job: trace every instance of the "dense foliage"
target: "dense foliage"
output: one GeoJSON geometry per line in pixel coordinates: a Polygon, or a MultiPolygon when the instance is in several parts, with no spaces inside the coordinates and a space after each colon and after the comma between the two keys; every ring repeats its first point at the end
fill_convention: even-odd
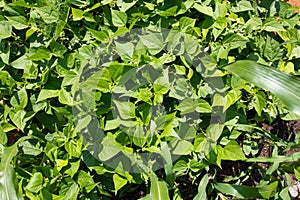
{"type": "Polygon", "coordinates": [[[0,181],[0,200],[31,199],[132,199],[210,199],[231,197],[269,199],[291,199],[289,189],[293,182],[291,174],[300,182],[300,154],[293,151],[299,147],[299,134],[290,133],[287,138],[262,130],[262,123],[271,124],[275,119],[290,120],[299,119],[300,80],[295,76],[300,75],[300,16],[291,5],[284,1],[222,0],[113,0],[92,1],[67,0],[18,0],[0,2],[0,139],[1,146],[0,181]],[[232,166],[247,166],[237,173],[224,175],[222,171],[232,166]],[[267,146],[272,154],[262,156],[261,152],[267,146]],[[254,174],[260,177],[253,182],[254,174]]]}

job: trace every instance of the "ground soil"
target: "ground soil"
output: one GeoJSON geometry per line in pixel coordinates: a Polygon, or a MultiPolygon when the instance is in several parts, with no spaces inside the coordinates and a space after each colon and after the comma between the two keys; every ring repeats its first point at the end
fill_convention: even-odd
{"type": "MultiPolygon", "coordinates": [[[[292,5],[300,8],[300,2],[299,0],[289,0],[288,2],[292,5]]],[[[296,12],[300,12],[300,9],[299,10],[296,12]]]]}

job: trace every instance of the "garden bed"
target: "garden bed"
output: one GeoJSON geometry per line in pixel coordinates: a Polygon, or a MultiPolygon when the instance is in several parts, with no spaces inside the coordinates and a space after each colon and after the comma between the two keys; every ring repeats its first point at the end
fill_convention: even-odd
{"type": "Polygon", "coordinates": [[[210,0],[206,1],[156,0],[49,1],[4,1],[0,3],[0,175],[0,195],[3,200],[18,199],[125,199],[157,200],[224,199],[289,199],[298,198],[294,187],[300,182],[300,94],[300,13],[290,5],[299,6],[299,1],[210,0]]]}

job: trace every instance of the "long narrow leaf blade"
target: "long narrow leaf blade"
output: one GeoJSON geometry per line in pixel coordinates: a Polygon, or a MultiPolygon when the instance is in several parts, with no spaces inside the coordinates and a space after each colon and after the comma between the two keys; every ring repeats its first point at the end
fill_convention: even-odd
{"type": "Polygon", "coordinates": [[[214,184],[215,189],[223,193],[245,199],[251,199],[255,198],[264,199],[270,199],[270,197],[274,196],[277,190],[278,182],[274,182],[269,185],[268,185],[261,187],[254,187],[237,185],[224,183],[218,183],[214,184]]]}
{"type": "Polygon", "coordinates": [[[160,182],[155,174],[152,174],[151,176],[151,180],[150,195],[151,199],[156,200],[169,200],[169,195],[167,186],[165,182],[161,181],[160,182]]]}
{"type": "Polygon", "coordinates": [[[27,139],[31,138],[31,136],[27,136],[20,138],[15,144],[9,147],[4,147],[3,150],[0,165],[0,199],[3,200],[16,200],[21,199],[21,198],[18,192],[17,183],[17,179],[14,168],[12,167],[11,162],[14,156],[16,156],[18,152],[18,144],[23,141],[27,139]]]}
{"type": "Polygon", "coordinates": [[[271,92],[280,98],[283,103],[293,112],[298,115],[300,115],[300,79],[292,75],[284,73],[266,66],[261,65],[254,61],[242,60],[243,61],[238,61],[225,67],[226,70],[253,84],[258,86],[271,92]]]}
{"type": "Polygon", "coordinates": [[[244,161],[248,162],[256,162],[269,163],[273,163],[277,162],[281,163],[288,162],[295,162],[300,160],[300,152],[296,152],[298,153],[295,153],[289,156],[285,156],[269,157],[263,157],[249,158],[244,161]]]}

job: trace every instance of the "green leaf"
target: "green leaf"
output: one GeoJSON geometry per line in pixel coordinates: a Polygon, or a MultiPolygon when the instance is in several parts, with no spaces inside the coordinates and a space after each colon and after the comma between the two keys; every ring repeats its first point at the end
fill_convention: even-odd
{"type": "Polygon", "coordinates": [[[60,103],[72,106],[74,105],[72,96],[71,96],[70,92],[68,92],[63,88],[62,88],[59,93],[59,97],[58,99],[60,103]]]}
{"type": "Polygon", "coordinates": [[[117,42],[116,40],[115,45],[116,43],[116,49],[118,53],[122,59],[122,60],[126,62],[126,61],[129,62],[133,59],[132,58],[134,51],[134,45],[132,43],[128,42],[123,42],[125,43],[117,42]]]}
{"type": "Polygon", "coordinates": [[[298,171],[295,167],[294,172],[295,176],[298,181],[300,181],[300,171],[298,171]]]}
{"type": "Polygon", "coordinates": [[[34,193],[38,193],[43,187],[43,176],[41,172],[36,172],[38,173],[34,173],[32,177],[31,177],[29,182],[25,188],[27,190],[34,193]]]}
{"type": "Polygon", "coordinates": [[[171,185],[173,185],[174,184],[175,176],[173,165],[173,163],[170,150],[168,145],[167,142],[161,142],[161,149],[162,155],[165,161],[166,162],[164,167],[166,175],[166,182],[171,185]]]}
{"type": "Polygon", "coordinates": [[[73,8],[71,8],[72,10],[73,20],[76,21],[81,20],[83,17],[84,13],[85,12],[79,9],[73,8]]]}
{"type": "Polygon", "coordinates": [[[156,175],[155,174],[151,174],[150,176],[151,184],[150,191],[150,195],[151,199],[160,200],[167,200],[171,199],[169,197],[168,189],[166,183],[162,181],[159,181],[156,175]]]}
{"type": "Polygon", "coordinates": [[[299,88],[300,83],[300,79],[296,77],[265,66],[259,64],[253,61],[238,61],[234,63],[229,65],[225,69],[247,81],[252,83],[264,89],[268,90],[278,96],[282,102],[296,114],[300,115],[300,86],[299,88]]]}
{"type": "Polygon", "coordinates": [[[295,46],[297,47],[293,48],[293,50],[290,56],[290,60],[292,58],[300,58],[300,46],[295,46]]]}
{"type": "Polygon", "coordinates": [[[245,0],[241,0],[240,2],[239,0],[236,7],[232,7],[232,11],[238,13],[236,12],[241,12],[253,10],[255,9],[253,8],[250,1],[245,0]]]}
{"type": "Polygon", "coordinates": [[[82,152],[81,153],[82,149],[82,141],[80,140],[70,140],[65,144],[65,148],[66,150],[69,154],[70,158],[77,157],[75,158],[79,158],[81,156],[82,152]]]}
{"type": "Polygon", "coordinates": [[[19,109],[23,109],[27,106],[28,100],[28,98],[27,93],[25,88],[21,88],[23,89],[19,90],[17,94],[16,94],[12,97],[10,102],[12,106],[19,109]]]}
{"type": "Polygon", "coordinates": [[[119,127],[121,123],[121,120],[119,119],[115,119],[111,120],[107,120],[106,123],[104,130],[106,131],[115,129],[119,127]]]}
{"type": "Polygon", "coordinates": [[[230,34],[226,35],[226,37],[223,42],[224,46],[228,49],[233,49],[240,48],[244,46],[245,46],[248,41],[248,38],[245,37],[239,34],[230,34]]]}
{"type": "Polygon", "coordinates": [[[103,0],[101,1],[102,5],[110,4],[110,3],[114,1],[112,0],[103,0]]]}
{"type": "Polygon", "coordinates": [[[210,113],[212,109],[208,102],[202,99],[199,99],[195,100],[190,98],[186,98],[178,105],[177,109],[180,110],[182,115],[184,115],[188,113],[193,113],[197,112],[202,113],[210,113]]]}
{"type": "Polygon", "coordinates": [[[68,160],[66,159],[58,159],[58,157],[55,161],[56,165],[55,168],[56,166],[57,171],[61,171],[63,167],[67,166],[68,164],[68,160]]]}
{"type": "Polygon", "coordinates": [[[165,11],[164,9],[163,11],[159,13],[160,16],[167,17],[176,15],[178,7],[179,6],[173,6],[169,8],[168,7],[165,11]]]}
{"type": "Polygon", "coordinates": [[[46,89],[42,89],[38,96],[37,103],[50,98],[57,97],[59,96],[59,90],[46,89]]]}
{"type": "Polygon", "coordinates": [[[110,159],[116,155],[120,152],[122,151],[122,149],[121,144],[117,143],[113,135],[109,133],[107,137],[104,138],[102,142],[103,148],[99,155],[100,160],[105,161],[110,159]]]}
{"type": "Polygon", "coordinates": [[[20,57],[16,60],[14,60],[11,64],[11,66],[17,69],[22,69],[24,70],[31,67],[32,63],[32,61],[26,59],[28,58],[26,56],[22,56],[20,57]]]}
{"type": "Polygon", "coordinates": [[[53,8],[55,7],[49,6],[45,6],[41,7],[37,7],[35,8],[37,12],[42,18],[44,21],[44,22],[48,24],[57,22],[59,18],[59,14],[57,10],[57,9],[53,8]]]}
{"type": "Polygon", "coordinates": [[[155,55],[155,54],[161,51],[164,46],[163,40],[161,34],[159,33],[151,33],[144,35],[140,36],[141,41],[147,48],[147,50],[152,50],[149,52],[155,55]]]}
{"type": "Polygon", "coordinates": [[[37,61],[44,60],[48,60],[50,59],[52,55],[50,51],[47,49],[43,47],[40,48],[32,55],[27,58],[27,60],[37,61]]]}
{"type": "Polygon", "coordinates": [[[166,115],[162,115],[158,117],[157,118],[155,121],[157,128],[157,130],[163,130],[165,129],[174,121],[176,112],[172,113],[166,115]]]}
{"type": "Polygon", "coordinates": [[[85,189],[87,193],[91,192],[97,184],[94,181],[92,176],[88,173],[82,170],[80,170],[78,174],[77,181],[81,189],[85,189]]]}
{"type": "Polygon", "coordinates": [[[208,166],[208,164],[203,162],[200,162],[196,160],[190,160],[188,164],[189,165],[189,169],[193,172],[198,172],[208,166]]]}
{"type": "Polygon", "coordinates": [[[173,143],[171,144],[173,148],[172,150],[172,154],[177,155],[186,155],[190,154],[193,147],[193,146],[189,141],[183,140],[176,140],[171,142],[173,143]]]}
{"type": "Polygon", "coordinates": [[[91,29],[87,27],[88,30],[92,35],[95,39],[101,42],[105,42],[109,40],[109,35],[104,31],[98,31],[91,29]]]}
{"type": "Polygon", "coordinates": [[[274,182],[269,185],[264,186],[260,187],[255,187],[245,186],[230,184],[222,183],[218,183],[214,184],[215,189],[223,193],[245,199],[251,199],[255,198],[264,199],[269,199],[274,196],[277,190],[278,182],[274,182]]]}
{"type": "Polygon", "coordinates": [[[214,34],[215,39],[219,37],[219,35],[223,32],[226,27],[227,23],[227,21],[225,17],[219,18],[221,17],[218,17],[215,22],[213,32],[213,36],[214,34]]]}
{"type": "Polygon", "coordinates": [[[13,167],[10,164],[4,167],[2,165],[0,168],[1,175],[0,173],[0,198],[3,200],[20,200],[22,199],[19,195],[17,191],[17,180],[15,172],[13,167]]]}
{"type": "Polygon", "coordinates": [[[72,84],[76,85],[76,81],[77,82],[79,81],[79,77],[78,76],[75,72],[69,71],[65,74],[64,80],[63,78],[62,86],[74,85],[72,84]]]}
{"type": "Polygon", "coordinates": [[[8,140],[6,133],[5,133],[3,128],[1,124],[0,125],[0,143],[3,145],[7,145],[5,144],[9,141],[8,140]]]}
{"type": "Polygon", "coordinates": [[[209,144],[204,144],[206,145],[206,149],[203,150],[205,151],[200,153],[204,153],[207,152],[206,157],[207,161],[212,164],[214,164],[220,167],[221,169],[221,159],[222,151],[221,147],[214,142],[211,142],[211,140],[209,140],[205,142],[209,144]]]}
{"type": "Polygon", "coordinates": [[[21,109],[17,110],[16,112],[12,111],[9,112],[9,116],[13,123],[19,128],[20,128],[23,132],[26,125],[26,122],[32,118],[32,116],[33,118],[35,114],[32,110],[32,112],[26,112],[25,110],[21,109]]]}
{"type": "Polygon", "coordinates": [[[15,29],[20,30],[24,29],[28,27],[28,23],[26,18],[22,16],[5,16],[5,17],[11,24],[15,29]]]}
{"type": "Polygon", "coordinates": [[[117,191],[121,189],[122,187],[126,185],[128,181],[126,181],[128,180],[124,178],[115,173],[113,176],[114,187],[115,189],[115,194],[117,194],[117,191]]]}
{"type": "Polygon", "coordinates": [[[246,158],[241,148],[238,143],[234,140],[232,140],[227,144],[226,144],[222,151],[221,158],[223,160],[234,160],[232,161],[240,160],[244,160],[246,158]]]}
{"type": "Polygon", "coordinates": [[[195,3],[193,7],[198,11],[201,13],[202,13],[211,17],[213,17],[213,11],[212,7],[208,6],[201,5],[197,3],[195,3]]]}
{"type": "Polygon", "coordinates": [[[126,25],[127,21],[127,14],[124,12],[123,12],[116,10],[111,10],[112,20],[113,25],[117,27],[121,27],[126,25]]]}
{"type": "Polygon", "coordinates": [[[89,1],[73,0],[68,0],[67,2],[72,4],[81,8],[88,6],[90,3],[89,1]]]}
{"type": "Polygon", "coordinates": [[[25,70],[24,71],[22,78],[31,79],[35,79],[37,77],[38,73],[38,68],[34,65],[32,61],[26,59],[29,58],[25,55],[22,56],[10,63],[13,68],[25,70]]]}
{"type": "Polygon", "coordinates": [[[116,106],[116,110],[118,113],[120,117],[120,118],[125,119],[131,119],[135,117],[135,105],[131,102],[122,102],[115,100],[113,100],[114,105],[116,106]]]}
{"type": "Polygon", "coordinates": [[[225,98],[226,102],[226,106],[224,107],[223,108],[223,112],[225,111],[236,102],[241,98],[241,91],[239,90],[232,90],[228,92],[227,91],[225,98]]]}
{"type": "Polygon", "coordinates": [[[77,198],[79,191],[78,185],[74,182],[69,188],[66,193],[65,195],[61,200],[67,199],[74,200],[79,199],[77,198]]]}
{"type": "Polygon", "coordinates": [[[282,55],[280,45],[280,43],[275,40],[271,37],[268,36],[266,39],[266,41],[264,49],[264,55],[267,59],[272,61],[280,59],[282,55]]]}
{"type": "Polygon", "coordinates": [[[82,130],[87,128],[87,127],[90,123],[92,119],[93,118],[89,115],[87,115],[77,120],[75,130],[78,132],[82,131],[82,130]]]}
{"type": "Polygon", "coordinates": [[[217,141],[221,135],[223,131],[224,127],[224,125],[222,124],[211,124],[207,127],[206,132],[206,136],[214,141],[217,141]]]}
{"type": "Polygon", "coordinates": [[[77,173],[80,166],[80,161],[82,160],[77,160],[79,161],[73,162],[68,163],[70,164],[70,168],[63,172],[66,174],[70,175],[72,179],[73,177],[76,173],[77,173]]]}
{"type": "Polygon", "coordinates": [[[57,42],[51,42],[50,44],[50,48],[52,52],[53,55],[57,57],[64,58],[64,54],[66,53],[68,49],[63,45],[57,42]]]}
{"type": "Polygon", "coordinates": [[[289,194],[289,187],[286,187],[280,191],[279,196],[281,199],[288,200],[292,200],[289,194]]]}
{"type": "Polygon", "coordinates": [[[11,47],[10,43],[5,42],[7,41],[2,40],[0,43],[0,57],[3,62],[4,63],[8,65],[9,65],[10,61],[10,57],[11,51],[10,47],[11,47]]]}
{"type": "Polygon", "coordinates": [[[36,156],[43,152],[42,147],[41,148],[40,143],[35,144],[35,145],[29,142],[29,141],[25,141],[21,143],[22,149],[24,153],[24,154],[36,156]]]}
{"type": "MultiPolygon", "coordinates": [[[[153,85],[154,93],[157,94],[166,94],[170,89],[170,85],[169,81],[168,76],[162,76],[160,77],[154,81],[153,85]]],[[[163,73],[164,75],[166,74],[164,73],[163,73]]]]}
{"type": "Polygon", "coordinates": [[[129,2],[123,1],[117,1],[116,5],[118,6],[120,11],[123,12],[125,12],[136,4],[137,1],[135,0],[133,0],[129,2]]]}
{"type": "Polygon", "coordinates": [[[227,6],[226,2],[220,3],[221,2],[216,2],[215,7],[214,18],[216,19],[221,18],[225,18],[227,13],[227,6]]]}
{"type": "Polygon", "coordinates": [[[175,164],[173,168],[173,169],[176,173],[177,176],[178,174],[178,176],[185,173],[185,172],[188,168],[188,164],[183,160],[178,160],[175,164]]]}
{"type": "MultiPolygon", "coordinates": [[[[295,13],[287,1],[221,0],[102,0],[98,1],[70,0],[13,0],[15,1],[0,1],[1,14],[0,22],[0,200],[31,199],[75,200],[80,199],[130,199],[129,194],[137,192],[140,184],[146,183],[148,195],[144,199],[169,199],[178,200],[192,198],[179,190],[176,180],[185,182],[187,177],[199,183],[195,199],[207,199],[212,191],[217,198],[238,198],[214,188],[215,179],[221,175],[221,170],[214,170],[214,165],[221,167],[222,158],[230,160],[241,159],[253,166],[257,162],[271,164],[259,186],[268,184],[276,179],[276,174],[283,174],[278,191],[273,197],[258,195],[252,199],[290,199],[288,189],[291,182],[288,173],[294,173],[299,180],[299,168],[289,164],[300,160],[299,152],[286,156],[284,150],[296,148],[299,136],[289,143],[257,128],[263,119],[271,123],[277,117],[287,120],[293,119],[298,120],[299,116],[288,110],[278,98],[235,75],[231,76],[224,66],[246,58],[296,76],[300,74],[298,61],[300,57],[299,34],[299,14],[295,13]],[[272,157],[256,157],[259,150],[257,142],[263,133],[273,142],[274,150],[272,157]],[[15,150],[21,150],[9,159],[7,154],[11,145],[23,134],[39,137],[21,143],[15,150]],[[242,158],[242,150],[234,140],[242,137],[243,150],[251,159],[242,158]],[[212,124],[219,119],[218,115],[225,124],[212,124]],[[161,168],[155,177],[151,177],[157,167],[161,168]],[[255,116],[249,115],[249,109],[256,110],[255,116]],[[213,170],[213,178],[205,170],[213,170]]],[[[237,185],[242,185],[253,173],[242,168],[237,176],[228,177],[223,181],[232,181],[237,185]]],[[[288,85],[279,94],[299,105],[299,83],[294,81],[293,93],[287,93],[288,85]]],[[[266,73],[272,82],[264,83],[274,89],[274,84],[281,83],[270,73],[266,73]]],[[[259,69],[254,74],[260,80],[263,69],[259,69]]],[[[247,70],[252,68],[247,63],[247,70]]],[[[248,74],[242,71],[241,76],[248,74]]],[[[262,145],[268,141],[262,140],[262,145]]]]}
{"type": "Polygon", "coordinates": [[[255,94],[252,100],[252,102],[256,111],[257,111],[258,115],[261,116],[261,113],[267,102],[266,100],[266,96],[264,92],[260,91],[259,92],[255,94]]]}
{"type": "Polygon", "coordinates": [[[249,162],[259,162],[268,163],[272,163],[279,162],[277,163],[291,162],[295,162],[299,160],[300,158],[300,153],[298,152],[296,153],[295,153],[289,156],[279,156],[267,157],[263,157],[249,158],[244,161],[249,162]]]}
{"type": "Polygon", "coordinates": [[[286,29],[274,18],[270,18],[266,20],[263,25],[263,30],[267,31],[268,32],[273,32],[286,31],[286,29]]]}
{"type": "Polygon", "coordinates": [[[60,194],[59,196],[53,194],[52,196],[53,200],[66,200],[64,199],[76,200],[79,192],[79,188],[77,184],[73,181],[73,182],[70,183],[72,184],[62,186],[64,187],[66,192],[64,194],[60,194]]]}
{"type": "Polygon", "coordinates": [[[17,200],[21,199],[17,187],[17,178],[15,174],[14,168],[10,164],[14,156],[16,156],[18,152],[18,147],[19,143],[25,140],[30,138],[28,135],[27,137],[23,137],[20,139],[13,145],[9,147],[5,147],[5,149],[2,145],[2,155],[0,165],[0,194],[1,200],[17,200]]]}
{"type": "Polygon", "coordinates": [[[12,33],[12,26],[10,22],[6,21],[0,21],[0,40],[11,37],[12,33]]]}
{"type": "Polygon", "coordinates": [[[146,135],[144,131],[143,126],[140,125],[136,127],[134,134],[133,140],[134,144],[140,147],[143,147],[145,144],[147,140],[146,135]]]}
{"type": "Polygon", "coordinates": [[[206,188],[208,184],[209,180],[208,177],[208,173],[206,173],[202,178],[200,182],[198,187],[198,191],[197,195],[192,199],[195,200],[199,200],[206,199],[207,197],[206,188]]]}
{"type": "Polygon", "coordinates": [[[6,90],[10,91],[10,93],[12,89],[15,85],[15,81],[10,75],[7,71],[0,71],[0,79],[2,85],[4,85],[0,87],[0,90],[3,90],[4,89],[3,86],[5,86],[5,91],[6,90]]]}
{"type": "Polygon", "coordinates": [[[254,18],[251,18],[246,22],[244,26],[245,26],[245,30],[249,32],[261,29],[262,25],[262,21],[261,19],[257,17],[252,17],[254,18]]]}

